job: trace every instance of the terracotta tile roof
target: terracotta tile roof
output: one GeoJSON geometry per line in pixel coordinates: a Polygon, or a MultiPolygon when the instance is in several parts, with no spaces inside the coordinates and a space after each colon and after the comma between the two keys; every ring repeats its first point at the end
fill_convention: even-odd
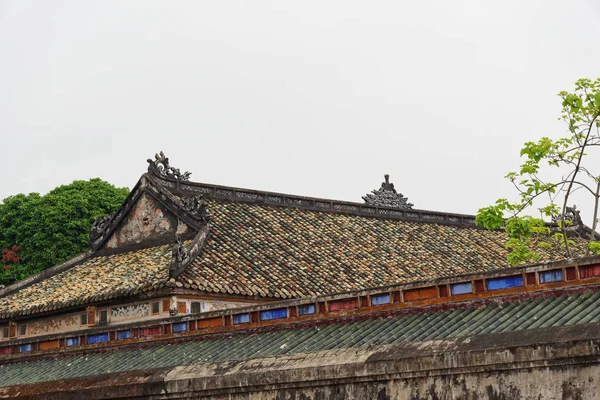
{"type": "Polygon", "coordinates": [[[171,258],[171,245],[163,245],[114,255],[94,257],[70,269],[0,298],[0,319],[13,315],[26,315],[55,310],[77,305],[101,301],[129,295],[162,287],[168,279],[168,269],[171,258]]]}
{"type": "MultiPolygon", "coordinates": [[[[281,299],[341,292],[426,279],[489,271],[506,267],[506,236],[503,232],[478,229],[472,225],[404,220],[392,216],[388,219],[340,212],[281,206],[208,198],[207,203],[211,215],[210,236],[204,249],[177,279],[169,279],[169,267],[171,260],[171,245],[151,247],[110,256],[98,256],[30,285],[26,285],[0,298],[0,319],[46,312],[118,298],[168,286],[186,288],[214,293],[281,299]]],[[[542,261],[563,258],[555,249],[545,253],[542,261]]],[[[579,242],[579,254],[583,254],[583,242],[579,242]]]]}
{"type": "MultiPolygon", "coordinates": [[[[505,233],[498,231],[491,232],[473,227],[463,227],[431,223],[390,220],[283,207],[278,207],[217,200],[209,200],[208,205],[211,215],[211,237],[202,254],[190,265],[179,279],[186,286],[214,292],[280,298],[288,298],[309,295],[318,295],[419,280],[493,270],[507,267],[505,245],[507,238],[505,233]]],[[[556,250],[544,252],[542,261],[563,258],[556,250]]],[[[580,242],[579,252],[584,248],[580,242]]]]}

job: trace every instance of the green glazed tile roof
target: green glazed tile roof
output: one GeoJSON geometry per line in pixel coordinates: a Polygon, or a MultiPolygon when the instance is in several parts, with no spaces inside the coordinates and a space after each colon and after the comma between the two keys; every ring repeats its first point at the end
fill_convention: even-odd
{"type": "Polygon", "coordinates": [[[165,245],[115,255],[95,257],[63,272],[21,289],[11,294],[0,298],[0,319],[5,318],[11,314],[24,315],[50,311],[76,305],[107,300],[163,287],[168,278],[168,270],[171,259],[171,245],[165,245]]]}
{"type": "MultiPolygon", "coordinates": [[[[279,298],[288,298],[306,295],[318,295],[462,274],[490,271],[507,267],[505,245],[507,238],[504,232],[430,223],[380,219],[289,208],[212,200],[207,203],[211,214],[211,237],[204,251],[179,279],[186,286],[221,293],[252,295],[279,298]]],[[[563,258],[555,249],[550,251],[543,250],[541,262],[563,258]]],[[[576,252],[585,248],[580,242],[576,252]]]]}
{"type": "Polygon", "coordinates": [[[292,330],[270,331],[248,335],[239,335],[144,348],[101,353],[93,353],[50,360],[42,360],[0,365],[0,386],[66,379],[117,372],[205,363],[258,358],[287,354],[308,353],[325,350],[375,346],[410,341],[445,339],[495,333],[600,322],[600,292],[588,292],[499,304],[492,302],[484,306],[448,310],[349,322],[336,322],[329,325],[312,327],[298,327],[292,330]]]}

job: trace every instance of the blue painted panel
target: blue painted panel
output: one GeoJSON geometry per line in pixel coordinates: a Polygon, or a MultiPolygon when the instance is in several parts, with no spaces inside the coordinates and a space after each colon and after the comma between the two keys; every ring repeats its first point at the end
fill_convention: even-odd
{"type": "Polygon", "coordinates": [[[390,297],[389,293],[385,293],[387,294],[383,294],[373,295],[371,297],[371,305],[374,306],[384,304],[389,304],[390,302],[390,297]]]}
{"type": "Polygon", "coordinates": [[[30,344],[23,344],[19,346],[19,352],[28,352],[32,351],[32,345],[30,344]]]}
{"type": "Polygon", "coordinates": [[[187,323],[188,322],[182,322],[180,323],[174,323],[172,326],[172,332],[175,333],[187,331],[188,328],[187,323]]]}
{"type": "Polygon", "coordinates": [[[67,338],[66,341],[66,345],[67,347],[76,346],[79,344],[79,338],[77,337],[73,337],[75,338],[67,338]]]}
{"type": "Polygon", "coordinates": [[[307,305],[300,305],[298,309],[299,315],[304,315],[315,314],[316,312],[316,305],[314,304],[309,304],[307,305]]]}
{"type": "Polygon", "coordinates": [[[90,344],[106,342],[110,339],[108,333],[103,333],[101,334],[97,334],[91,335],[87,337],[87,343],[90,344]]]}
{"type": "Polygon", "coordinates": [[[261,320],[270,320],[274,319],[287,318],[287,309],[285,308],[280,308],[282,309],[270,310],[261,312],[260,315],[261,320]]]}
{"type": "Polygon", "coordinates": [[[127,339],[131,338],[131,331],[129,330],[126,330],[122,331],[118,331],[117,334],[117,339],[121,340],[123,339],[127,339]]]}
{"type": "Polygon", "coordinates": [[[544,271],[539,273],[539,279],[540,283],[545,283],[561,281],[563,280],[562,271],[563,270],[557,270],[553,271],[544,271]]]}
{"type": "Polygon", "coordinates": [[[502,278],[495,278],[487,280],[487,290],[493,290],[510,288],[514,287],[523,286],[523,281],[522,276],[517,276],[502,278]]]}
{"type": "Polygon", "coordinates": [[[246,314],[241,314],[235,315],[233,316],[233,320],[234,324],[238,324],[249,323],[250,321],[250,314],[248,313],[246,314]]]}
{"type": "Polygon", "coordinates": [[[471,293],[473,292],[472,283],[470,282],[465,282],[467,283],[462,283],[452,284],[451,287],[451,294],[453,295],[457,295],[471,293]]]}

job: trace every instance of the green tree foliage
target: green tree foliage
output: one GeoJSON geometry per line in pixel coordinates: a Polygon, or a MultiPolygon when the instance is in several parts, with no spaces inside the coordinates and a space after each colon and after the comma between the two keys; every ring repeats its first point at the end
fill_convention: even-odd
{"type": "Polygon", "coordinates": [[[0,273],[0,284],[9,284],[66,260],[86,250],[88,245],[90,227],[95,218],[113,212],[119,208],[129,193],[128,188],[118,188],[98,178],[87,181],[75,181],[68,185],[59,186],[43,196],[36,193],[15,195],[4,199],[0,206],[0,249],[5,249],[18,254],[17,263],[4,261],[0,273]]]}
{"type": "MultiPolygon", "coordinates": [[[[507,247],[510,251],[507,261],[513,265],[529,261],[535,261],[540,258],[532,246],[531,239],[533,235],[545,235],[549,240],[539,241],[538,246],[543,247],[561,246],[566,257],[573,256],[570,247],[573,243],[569,236],[569,228],[574,222],[568,218],[567,206],[571,195],[577,190],[587,192],[594,200],[594,214],[591,223],[592,233],[587,237],[589,252],[600,254],[600,243],[596,242],[594,235],[598,221],[598,208],[600,197],[600,171],[591,172],[592,164],[585,158],[591,151],[600,146],[600,78],[593,81],[587,78],[576,81],[574,92],[561,91],[558,96],[563,100],[560,120],[564,120],[568,128],[568,136],[554,140],[544,137],[536,142],[526,142],[520,153],[525,160],[518,171],[506,175],[518,192],[520,198],[515,202],[510,202],[504,198],[498,199],[494,205],[480,209],[476,217],[476,222],[489,230],[504,227],[509,236],[507,247]],[[529,207],[539,205],[543,200],[543,205],[537,209],[541,212],[541,219],[521,214],[529,207]],[[551,231],[542,219],[553,217],[558,226],[557,232],[550,236],[551,231]],[[545,178],[546,174],[552,170],[560,171],[561,177],[557,179],[545,178]]],[[[558,176],[554,173],[549,176],[558,176]]]]}

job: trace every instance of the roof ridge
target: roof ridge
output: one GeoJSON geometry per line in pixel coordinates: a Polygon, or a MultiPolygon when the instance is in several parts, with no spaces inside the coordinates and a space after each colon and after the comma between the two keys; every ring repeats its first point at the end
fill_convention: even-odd
{"type": "Polygon", "coordinates": [[[179,195],[200,194],[210,199],[288,208],[297,208],[337,214],[349,214],[366,217],[446,224],[475,227],[475,215],[416,209],[401,209],[390,207],[383,207],[355,202],[291,194],[244,188],[178,180],[154,174],[153,178],[157,179],[173,193],[179,195]]]}

